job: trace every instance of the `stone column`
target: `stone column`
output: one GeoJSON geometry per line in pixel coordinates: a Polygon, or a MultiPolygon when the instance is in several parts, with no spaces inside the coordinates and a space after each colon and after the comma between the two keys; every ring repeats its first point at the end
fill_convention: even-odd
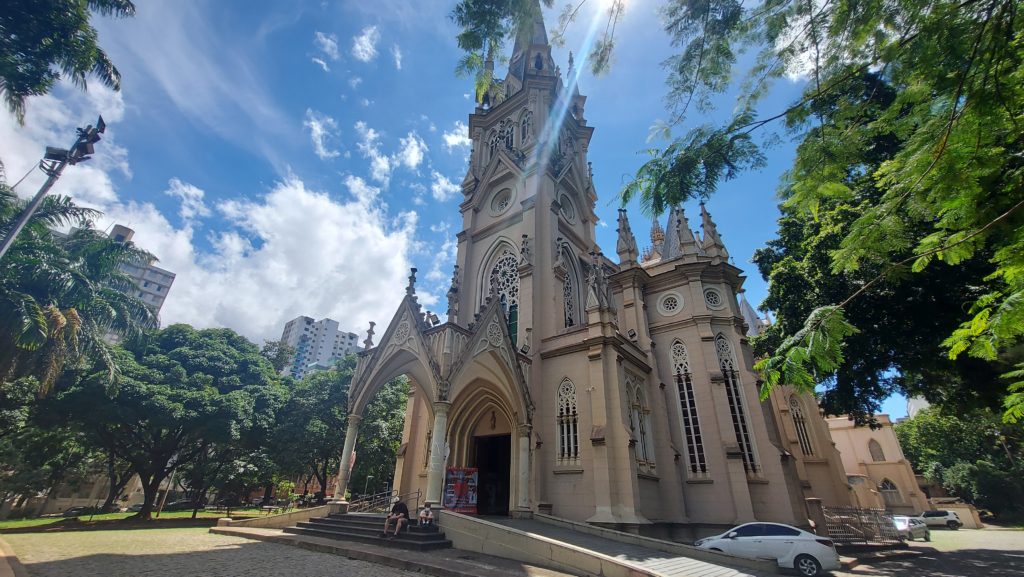
{"type": "Polygon", "coordinates": [[[520,516],[524,516],[530,512],[530,447],[532,425],[527,424],[523,424],[518,426],[518,468],[517,499],[516,506],[517,512],[520,516]]]}
{"type": "Polygon", "coordinates": [[[428,467],[428,476],[427,493],[425,499],[427,503],[436,504],[441,503],[441,494],[443,489],[446,445],[447,420],[448,412],[451,406],[449,402],[442,401],[434,403],[434,420],[432,434],[431,452],[428,467]]]}
{"type": "Polygon", "coordinates": [[[358,427],[362,419],[362,415],[350,414],[348,417],[348,426],[341,458],[339,469],[338,489],[334,498],[339,501],[344,501],[352,465],[352,457],[358,432],[358,427]]]}

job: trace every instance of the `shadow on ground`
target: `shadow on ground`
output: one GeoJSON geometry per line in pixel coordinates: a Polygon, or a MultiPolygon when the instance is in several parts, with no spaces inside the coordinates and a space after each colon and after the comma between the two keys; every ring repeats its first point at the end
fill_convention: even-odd
{"type": "Polygon", "coordinates": [[[914,558],[873,562],[860,565],[844,573],[845,575],[876,576],[912,575],[919,577],[1018,577],[1024,574],[1024,550],[968,549],[949,552],[943,552],[930,549],[921,549],[922,554],[914,558]]]}

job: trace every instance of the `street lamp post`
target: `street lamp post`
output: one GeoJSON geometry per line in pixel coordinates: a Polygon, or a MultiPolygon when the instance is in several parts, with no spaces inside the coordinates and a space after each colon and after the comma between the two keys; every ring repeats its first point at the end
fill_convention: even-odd
{"type": "Polygon", "coordinates": [[[100,140],[100,134],[105,132],[105,122],[100,115],[96,127],[89,125],[85,128],[78,128],[76,141],[69,150],[51,147],[47,147],[44,157],[39,164],[40,168],[49,176],[32,200],[19,217],[14,226],[0,242],[0,260],[5,255],[17,236],[24,227],[41,204],[46,195],[59,178],[66,166],[89,159],[94,150],[93,144],[100,140]]]}
{"type": "Polygon", "coordinates": [[[367,493],[367,490],[369,481],[375,477],[371,475],[368,475],[364,484],[364,497],[367,493]]]}

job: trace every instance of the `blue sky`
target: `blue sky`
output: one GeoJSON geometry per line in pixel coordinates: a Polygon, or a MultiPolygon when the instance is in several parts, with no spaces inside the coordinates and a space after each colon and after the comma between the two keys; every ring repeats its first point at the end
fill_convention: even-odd
{"type": "MultiPolygon", "coordinates": [[[[257,341],[278,337],[285,321],[300,314],[338,319],[344,329],[362,334],[368,322],[387,323],[403,293],[409,266],[418,266],[421,302],[441,313],[454,259],[454,237],[461,225],[458,206],[469,147],[464,125],[473,107],[470,80],[453,74],[460,54],[449,15],[455,0],[380,0],[364,2],[198,0],[183,2],[139,2],[135,19],[95,19],[101,42],[124,76],[122,90],[116,94],[94,83],[87,94],[66,86],[29,101],[25,127],[0,117],[0,151],[10,181],[16,181],[38,160],[45,145],[68,146],[77,127],[103,113],[109,128],[92,162],[70,168],[54,190],[106,211],[100,227],[118,222],[136,229],[136,242],[160,257],[160,265],[178,274],[162,313],[163,321],[230,327],[257,341]]],[[[650,126],[665,117],[663,60],[673,53],[656,12],[659,0],[630,0],[617,31],[617,50],[609,73],[597,78],[584,73],[580,90],[588,97],[586,115],[595,132],[589,151],[598,195],[599,244],[614,255],[616,192],[642,162],[650,126]]],[[[793,143],[785,142],[769,150],[769,166],[725,184],[707,205],[737,265],[747,271],[747,297],[755,306],[765,297],[765,285],[749,261],[753,251],[775,235],[777,179],[793,160],[793,143]]],[[[565,72],[570,49],[580,56],[587,24],[602,2],[592,1],[554,56],[565,72]]],[[[802,83],[783,80],[762,107],[776,112],[797,97],[802,83]]],[[[649,224],[634,205],[629,211],[639,244],[646,247],[649,224]]],[[[43,179],[36,170],[17,191],[29,195],[43,179]]],[[[545,19],[551,32],[562,2],[545,19]]],[[[719,115],[728,113],[732,102],[723,100],[719,115]]]]}

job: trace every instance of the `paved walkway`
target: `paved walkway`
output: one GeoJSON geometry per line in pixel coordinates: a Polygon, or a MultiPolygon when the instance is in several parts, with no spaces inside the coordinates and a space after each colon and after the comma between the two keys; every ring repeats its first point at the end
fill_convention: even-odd
{"type": "Polygon", "coordinates": [[[41,533],[4,534],[3,538],[11,547],[31,577],[255,577],[290,577],[342,575],[356,577],[421,577],[418,574],[353,559],[272,543],[266,543],[238,537],[211,534],[206,527],[181,529],[145,529],[110,531],[106,530],[41,533]]]}
{"type": "Polygon", "coordinates": [[[685,557],[640,546],[622,543],[594,535],[579,532],[534,520],[493,518],[487,517],[488,521],[570,544],[629,562],[667,577],[760,577],[768,575],[750,570],[742,570],[685,557]]]}

